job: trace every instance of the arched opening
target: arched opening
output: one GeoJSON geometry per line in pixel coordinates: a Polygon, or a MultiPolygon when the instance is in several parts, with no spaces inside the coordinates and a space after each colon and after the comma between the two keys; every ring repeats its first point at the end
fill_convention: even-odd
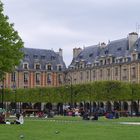
{"type": "Polygon", "coordinates": [[[114,110],[121,110],[120,104],[119,103],[115,101],[114,104],[114,110]]]}
{"type": "Polygon", "coordinates": [[[30,107],[29,103],[22,103],[22,109],[31,109],[31,105],[30,107]]]}
{"type": "Polygon", "coordinates": [[[97,106],[96,102],[93,102],[93,112],[96,112],[97,108],[97,106]]]}
{"type": "Polygon", "coordinates": [[[83,103],[81,102],[80,101],[79,107],[82,108],[84,107],[83,103]]]}
{"type": "Polygon", "coordinates": [[[90,108],[90,103],[86,102],[88,103],[85,103],[85,109],[87,112],[90,108]]]}
{"type": "Polygon", "coordinates": [[[128,103],[127,102],[123,102],[123,110],[127,111],[128,109],[128,103]]]}
{"type": "Polygon", "coordinates": [[[57,106],[57,114],[63,115],[63,103],[58,103],[57,106]]]}
{"type": "Polygon", "coordinates": [[[52,104],[51,103],[47,103],[46,106],[46,110],[48,111],[52,110],[52,104]]]}
{"type": "Polygon", "coordinates": [[[100,107],[103,108],[104,108],[104,103],[102,102],[100,102],[100,107]]]}
{"type": "Polygon", "coordinates": [[[35,103],[34,105],[34,109],[42,110],[41,109],[41,103],[37,102],[39,103],[35,103]]]}
{"type": "Polygon", "coordinates": [[[112,111],[112,106],[110,101],[107,101],[106,104],[106,111],[108,112],[112,111]]]}
{"type": "Polygon", "coordinates": [[[9,106],[10,109],[15,109],[16,107],[16,103],[15,102],[11,102],[9,106]]]}
{"type": "Polygon", "coordinates": [[[138,105],[134,100],[132,103],[132,112],[136,114],[137,116],[138,112],[138,105]]]}

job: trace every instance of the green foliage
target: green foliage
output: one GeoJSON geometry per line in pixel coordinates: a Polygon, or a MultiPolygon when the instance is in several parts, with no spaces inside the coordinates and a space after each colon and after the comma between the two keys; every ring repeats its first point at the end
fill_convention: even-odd
{"type": "Polygon", "coordinates": [[[4,90],[4,100],[7,101],[15,101],[15,97],[17,102],[42,102],[61,103],[66,103],[71,102],[71,98],[72,98],[72,102],[91,101],[109,101],[107,100],[114,101],[118,101],[133,100],[131,99],[136,100],[140,99],[140,84],[132,84],[123,82],[115,81],[96,81],[96,82],[85,84],[80,84],[67,86],[55,87],[36,88],[28,89],[18,89],[15,91],[14,91],[7,89],[4,90]]]}
{"type": "Polygon", "coordinates": [[[14,27],[14,24],[10,24],[8,20],[8,16],[5,16],[3,13],[3,5],[1,1],[0,2],[0,80],[2,80],[6,72],[11,72],[15,67],[15,66],[19,65],[21,58],[22,60],[23,53],[21,52],[21,48],[23,48],[23,43],[21,39],[18,34],[18,32],[14,30],[13,25],[14,27]]]}

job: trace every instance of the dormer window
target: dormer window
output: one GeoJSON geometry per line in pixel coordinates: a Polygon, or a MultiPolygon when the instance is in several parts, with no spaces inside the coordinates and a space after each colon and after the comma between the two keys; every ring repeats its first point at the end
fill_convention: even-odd
{"type": "Polygon", "coordinates": [[[52,70],[52,66],[53,65],[49,64],[47,66],[46,64],[46,69],[50,71],[52,70]]]}
{"type": "Polygon", "coordinates": [[[36,70],[39,70],[40,68],[40,64],[36,64],[35,67],[36,70]]]}
{"type": "Polygon", "coordinates": [[[117,51],[121,51],[122,50],[121,46],[120,48],[117,48],[117,51]]]}
{"type": "Polygon", "coordinates": [[[35,59],[38,59],[38,55],[33,55],[34,60],[35,59]]]}
{"type": "Polygon", "coordinates": [[[136,54],[132,54],[132,61],[135,61],[137,59],[137,55],[136,54]]]}
{"type": "Polygon", "coordinates": [[[24,54],[24,58],[26,59],[30,57],[29,56],[28,54],[24,54]]]}
{"type": "Polygon", "coordinates": [[[60,65],[58,65],[58,69],[57,67],[58,71],[62,71],[62,66],[60,65]]]}
{"type": "Polygon", "coordinates": [[[55,56],[51,56],[51,60],[55,60],[55,56]]]}
{"type": "Polygon", "coordinates": [[[23,65],[23,69],[28,69],[28,63],[24,63],[23,65]]]}
{"type": "Polygon", "coordinates": [[[107,64],[110,64],[110,58],[107,59],[107,64]]]}
{"type": "Polygon", "coordinates": [[[100,65],[103,65],[103,60],[100,60],[100,65]]]}
{"type": "Polygon", "coordinates": [[[45,60],[45,56],[42,55],[41,58],[43,60],[45,60]]]}

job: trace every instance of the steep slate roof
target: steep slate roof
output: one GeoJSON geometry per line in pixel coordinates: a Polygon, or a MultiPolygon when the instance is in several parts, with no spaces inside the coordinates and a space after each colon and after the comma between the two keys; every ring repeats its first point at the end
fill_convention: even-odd
{"type": "Polygon", "coordinates": [[[121,39],[109,42],[106,47],[102,48],[98,45],[91,46],[87,47],[85,47],[77,57],[73,59],[71,64],[70,66],[74,65],[76,63],[74,63],[75,61],[80,62],[80,60],[85,59],[83,60],[87,63],[85,64],[91,63],[91,64],[96,61],[98,61],[98,58],[103,57],[105,57],[111,55],[115,57],[130,57],[130,55],[131,51],[135,49],[136,50],[140,52],[140,38],[138,38],[133,48],[129,50],[129,47],[128,38],[125,38],[121,39]]]}
{"type": "Polygon", "coordinates": [[[54,52],[53,50],[37,49],[31,48],[23,48],[22,50],[24,54],[25,57],[23,59],[20,64],[18,68],[18,70],[22,70],[23,68],[23,63],[28,62],[29,64],[29,69],[34,69],[34,64],[36,63],[40,63],[41,65],[41,70],[45,70],[46,64],[51,64],[53,68],[53,70],[57,70],[57,65],[61,64],[62,66],[62,70],[65,70],[66,68],[65,64],[63,60],[62,56],[60,56],[58,52],[54,52]],[[35,58],[36,57],[38,58],[35,58]]]}

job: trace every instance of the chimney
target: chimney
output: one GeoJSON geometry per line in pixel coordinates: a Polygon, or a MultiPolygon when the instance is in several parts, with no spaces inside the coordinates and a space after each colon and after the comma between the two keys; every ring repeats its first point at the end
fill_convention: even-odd
{"type": "Polygon", "coordinates": [[[106,47],[106,43],[102,42],[100,45],[100,48],[105,48],[106,47]]]}
{"type": "Polygon", "coordinates": [[[138,38],[138,34],[135,32],[131,32],[133,33],[129,33],[128,37],[129,45],[129,49],[131,49],[134,45],[136,41],[138,38]]]}
{"type": "Polygon", "coordinates": [[[81,48],[74,48],[73,51],[73,58],[75,58],[79,55],[82,50],[81,48]]]}
{"type": "Polygon", "coordinates": [[[62,58],[63,56],[63,51],[60,47],[59,49],[59,54],[62,58]]]}

